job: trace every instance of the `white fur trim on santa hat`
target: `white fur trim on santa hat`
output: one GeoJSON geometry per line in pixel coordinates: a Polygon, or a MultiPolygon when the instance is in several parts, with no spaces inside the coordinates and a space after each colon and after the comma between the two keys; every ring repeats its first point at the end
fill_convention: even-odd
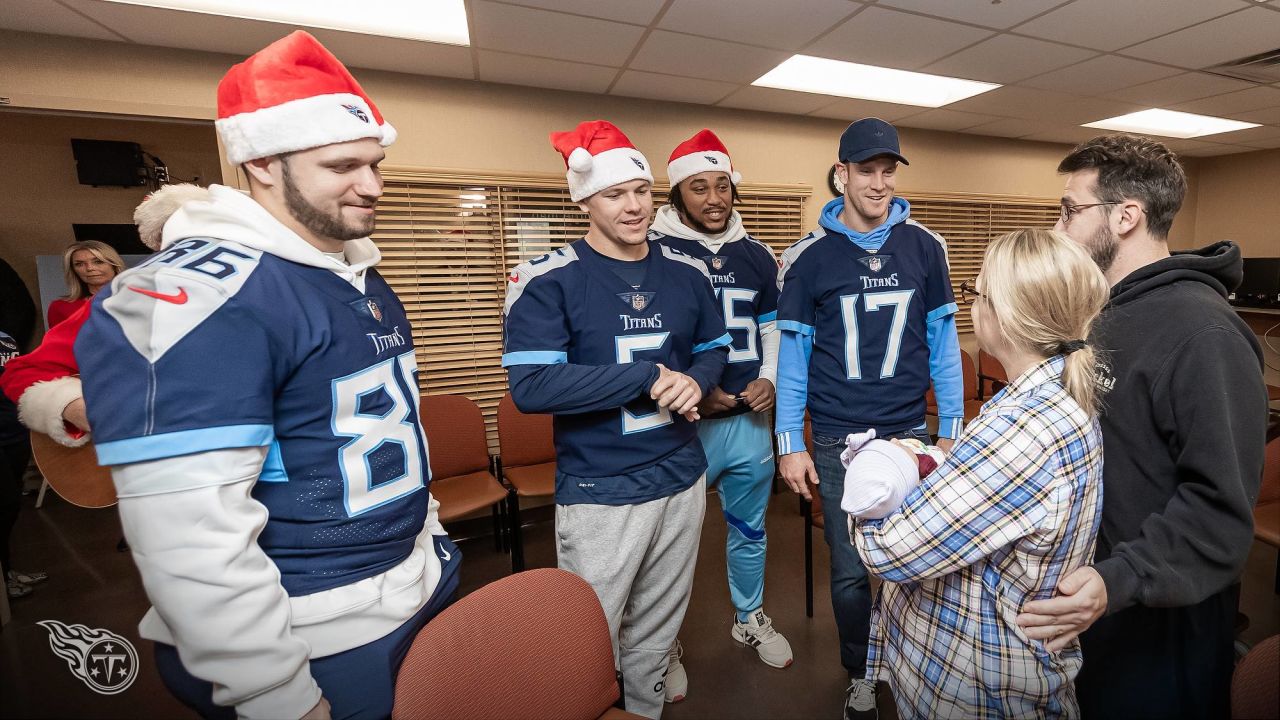
{"type": "Polygon", "coordinates": [[[741,174],[733,170],[731,160],[727,154],[717,151],[703,151],[690,153],[677,158],[668,164],[668,178],[672,187],[691,176],[704,172],[713,171],[722,172],[729,176],[732,183],[737,186],[741,180],[741,174]]]}
{"type": "Polygon", "coordinates": [[[278,105],[219,119],[215,123],[231,164],[238,165],[249,160],[365,138],[377,139],[384,148],[394,142],[398,133],[388,122],[378,126],[367,102],[357,94],[335,93],[293,100],[278,105]]]}
{"type": "Polygon", "coordinates": [[[69,376],[53,380],[34,383],[20,396],[18,403],[19,420],[22,424],[34,431],[46,434],[62,445],[75,448],[89,443],[89,434],[73,439],[68,433],[61,414],[67,405],[83,396],[80,378],[69,376]]]}
{"type": "Polygon", "coordinates": [[[570,168],[567,175],[572,200],[576,202],[584,199],[611,186],[630,181],[642,179],[652,183],[653,179],[647,159],[636,149],[631,147],[618,147],[590,156],[591,162],[585,171],[573,170],[574,158],[582,148],[575,149],[569,158],[570,168]]]}
{"type": "Polygon", "coordinates": [[[133,216],[134,222],[137,226],[140,238],[144,245],[157,252],[161,246],[163,228],[168,219],[187,202],[211,200],[210,189],[190,184],[164,185],[146,197],[135,209],[133,216]]]}

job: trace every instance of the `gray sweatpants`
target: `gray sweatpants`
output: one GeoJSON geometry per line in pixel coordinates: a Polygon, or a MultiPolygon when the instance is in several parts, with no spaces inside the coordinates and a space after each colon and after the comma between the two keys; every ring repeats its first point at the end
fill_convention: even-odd
{"type": "Polygon", "coordinates": [[[692,585],[706,501],[705,476],[688,489],[672,496],[636,505],[612,506],[588,504],[556,505],[557,565],[584,578],[597,592],[609,624],[617,666],[622,671],[627,711],[657,719],[663,710],[667,656],[684,618],[692,585]]]}

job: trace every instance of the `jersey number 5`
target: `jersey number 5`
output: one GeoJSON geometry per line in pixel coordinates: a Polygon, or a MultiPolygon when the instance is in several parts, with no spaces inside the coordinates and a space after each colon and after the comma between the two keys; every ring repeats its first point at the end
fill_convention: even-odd
{"type": "Polygon", "coordinates": [[[345,505],[349,516],[355,516],[396,500],[421,488],[424,483],[426,464],[422,455],[418,425],[413,419],[413,408],[418,407],[419,396],[415,379],[416,363],[412,351],[332,382],[333,402],[332,429],[336,436],[353,438],[340,449],[339,465],[343,476],[345,505]],[[372,456],[389,443],[399,444],[404,456],[404,474],[374,485],[372,456]],[[391,406],[385,413],[361,411],[361,399],[380,390],[384,393],[391,406]]]}
{"type": "Polygon", "coordinates": [[[845,332],[845,359],[848,379],[861,379],[860,341],[857,317],[857,301],[862,296],[866,312],[876,312],[889,305],[894,309],[879,377],[884,379],[893,377],[896,372],[907,315],[914,290],[903,290],[873,293],[848,295],[840,297],[841,311],[845,332]]]}
{"type": "MultiPolygon", "coordinates": [[[[616,359],[619,364],[629,363],[636,360],[635,353],[659,350],[666,342],[669,332],[622,336],[615,337],[616,359]]],[[[641,415],[634,414],[624,406],[621,410],[622,418],[622,431],[624,435],[650,430],[667,425],[673,422],[670,411],[665,408],[659,408],[654,412],[641,415]]]]}
{"type": "Polygon", "coordinates": [[[752,304],[758,294],[755,290],[725,287],[716,289],[717,294],[721,297],[726,328],[731,332],[736,329],[746,330],[746,348],[739,348],[736,344],[731,344],[728,356],[728,362],[742,362],[758,360],[760,357],[757,343],[758,325],[752,304]],[[739,302],[747,303],[747,315],[737,315],[734,310],[739,302]]]}

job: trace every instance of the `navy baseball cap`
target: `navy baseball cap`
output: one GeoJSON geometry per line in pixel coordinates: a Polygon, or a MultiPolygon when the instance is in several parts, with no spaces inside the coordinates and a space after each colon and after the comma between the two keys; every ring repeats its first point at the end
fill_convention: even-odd
{"type": "Polygon", "coordinates": [[[898,133],[892,124],[877,118],[871,117],[852,122],[845,130],[840,137],[838,160],[842,162],[861,162],[877,156],[886,155],[893,157],[904,165],[910,164],[900,152],[898,133]]]}

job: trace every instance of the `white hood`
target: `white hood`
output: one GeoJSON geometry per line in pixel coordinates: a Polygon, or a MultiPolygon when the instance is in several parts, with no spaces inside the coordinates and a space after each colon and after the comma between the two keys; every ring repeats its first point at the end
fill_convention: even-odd
{"type": "Polygon", "coordinates": [[[713,252],[717,252],[723,244],[740,239],[746,235],[740,215],[736,210],[731,211],[731,217],[724,231],[715,235],[706,235],[698,232],[684,225],[674,207],[670,205],[663,205],[657,212],[651,228],[666,235],[700,242],[713,252]]]}
{"type": "MultiPolygon", "coordinates": [[[[365,271],[379,262],[381,254],[371,239],[363,238],[347,241],[344,247],[346,263],[333,259],[286,227],[248,195],[227,186],[211,185],[204,199],[193,199],[188,188],[180,205],[164,222],[160,245],[162,249],[189,237],[206,237],[232,241],[296,263],[330,270],[363,292],[365,285],[365,271]]],[[[151,203],[165,204],[165,188],[148,198],[140,209],[151,203]]]]}

